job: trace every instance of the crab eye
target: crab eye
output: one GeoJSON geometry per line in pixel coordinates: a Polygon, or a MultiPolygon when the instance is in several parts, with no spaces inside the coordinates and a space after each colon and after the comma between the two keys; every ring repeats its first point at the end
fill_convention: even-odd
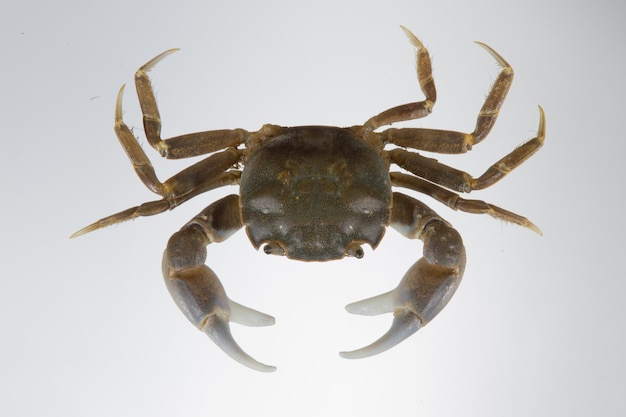
{"type": "Polygon", "coordinates": [[[265,254],[272,255],[276,255],[283,256],[285,255],[285,251],[284,249],[279,243],[275,242],[269,242],[264,245],[263,250],[265,254]]]}
{"type": "Polygon", "coordinates": [[[356,257],[354,258],[360,259],[364,257],[364,251],[360,245],[356,243],[352,243],[347,249],[346,251],[346,255],[352,257],[356,257]]]}

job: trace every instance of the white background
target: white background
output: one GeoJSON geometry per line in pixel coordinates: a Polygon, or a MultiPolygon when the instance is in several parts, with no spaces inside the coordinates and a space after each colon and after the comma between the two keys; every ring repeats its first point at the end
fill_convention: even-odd
{"type": "MultiPolygon", "coordinates": [[[[624,142],[625,53],[624,6],[619,1],[391,1],[231,2],[203,1],[4,1],[0,7],[0,117],[2,200],[0,223],[0,414],[4,416],[350,416],[413,415],[436,416],[624,416],[625,284],[622,260],[624,245],[624,142]],[[160,270],[161,253],[169,236],[204,206],[236,188],[214,191],[172,211],[70,240],[69,234],[103,216],[156,198],[139,182],[112,132],[116,90],[126,82],[125,118],[146,146],[132,80],[136,68],[167,48],[182,48],[152,71],[166,137],[195,131],[239,127],[256,131],[263,123],[354,125],[389,107],[423,98],[415,78],[413,49],[397,25],[403,24],[416,33],[431,51],[439,98],[433,115],[408,125],[471,131],[485,95],[499,70],[490,56],[471,41],[489,43],[513,65],[517,77],[492,134],[468,155],[440,157],[442,161],[476,175],[536,132],[540,103],[548,116],[545,148],[494,188],[470,195],[528,216],[543,230],[544,236],[482,216],[453,212],[424,196],[424,200],[455,225],[464,237],[469,259],[463,283],[447,308],[428,326],[393,350],[371,359],[352,361],[341,359],[336,352],[366,345],[385,331],[392,317],[355,317],[344,312],[344,304],[394,288],[406,269],[421,255],[421,244],[389,231],[379,248],[362,259],[309,265],[255,252],[242,231],[225,243],[209,247],[209,262],[233,299],[278,317],[272,328],[232,328],[241,345],[260,361],[278,366],[276,374],[255,373],[230,360],[180,314],[163,285],[160,270]]],[[[162,180],[189,163],[165,161],[147,149],[162,180]]]]}

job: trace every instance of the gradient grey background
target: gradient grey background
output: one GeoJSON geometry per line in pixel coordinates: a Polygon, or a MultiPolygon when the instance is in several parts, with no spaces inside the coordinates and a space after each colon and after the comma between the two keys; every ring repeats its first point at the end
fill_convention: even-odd
{"type": "MultiPolygon", "coordinates": [[[[409,415],[432,416],[624,416],[625,282],[621,258],[624,247],[624,99],[625,95],[624,8],[622,2],[392,1],[231,2],[197,1],[8,1],[0,4],[0,49],[2,53],[0,116],[2,198],[0,306],[0,414],[6,416],[352,416],[409,415]],[[112,131],[115,94],[126,82],[125,119],[146,145],[132,80],[136,68],[167,48],[183,48],[156,67],[153,76],[166,136],[202,130],[240,127],[256,131],[263,123],[354,125],[387,108],[422,98],[414,72],[413,49],[397,25],[404,24],[421,38],[432,54],[439,99],[432,116],[408,125],[469,131],[498,68],[490,56],[471,41],[487,42],[513,64],[517,77],[492,134],[468,155],[440,157],[442,161],[476,175],[536,132],[539,103],[547,112],[547,144],[538,154],[494,188],[470,195],[526,215],[542,228],[544,236],[482,216],[454,212],[424,197],[425,201],[456,226],[465,239],[469,260],[463,283],[448,307],[428,326],[390,352],[359,362],[340,359],[336,352],[363,346],[387,330],[391,316],[368,318],[348,315],[343,308],[347,303],[391,289],[421,253],[421,241],[407,241],[391,230],[375,253],[368,250],[365,259],[306,265],[255,252],[242,231],[225,243],[209,248],[209,262],[233,299],[277,316],[277,324],[270,328],[232,327],[236,338],[257,359],[279,367],[274,375],[255,373],[230,360],[180,314],[161,282],[160,257],[168,237],[204,206],[235,189],[216,190],[171,212],[68,240],[70,233],[103,216],[156,198],[136,178],[112,131]]],[[[188,164],[161,160],[147,149],[162,180],[188,164]]]]}

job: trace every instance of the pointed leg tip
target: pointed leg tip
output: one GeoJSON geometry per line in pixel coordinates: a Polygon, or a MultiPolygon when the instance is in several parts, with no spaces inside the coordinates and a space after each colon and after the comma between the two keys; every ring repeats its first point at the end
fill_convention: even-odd
{"type": "Polygon", "coordinates": [[[532,230],[534,232],[540,236],[543,236],[543,232],[534,224],[531,222],[529,222],[528,228],[532,230]]]}
{"type": "Polygon", "coordinates": [[[140,68],[137,72],[138,73],[145,73],[149,71],[158,63],[163,59],[171,54],[180,50],[179,48],[172,48],[158,55],[149,61],[140,68]]]}
{"type": "Polygon", "coordinates": [[[95,228],[93,223],[92,225],[87,226],[71,234],[69,238],[72,239],[79,237],[92,231],[96,229],[96,226],[95,228]]]}
{"type": "Polygon", "coordinates": [[[545,137],[545,130],[546,126],[545,113],[543,108],[539,105],[540,118],[538,130],[538,138],[541,140],[542,144],[545,137]]]}
{"type": "Polygon", "coordinates": [[[400,24],[400,27],[404,32],[414,46],[419,49],[423,49],[425,47],[424,46],[420,40],[408,29],[404,26],[400,24]]]}
{"type": "Polygon", "coordinates": [[[484,43],[479,41],[475,41],[475,43],[485,49],[497,62],[500,67],[508,69],[510,71],[512,71],[510,64],[496,51],[491,47],[488,45],[484,43]]]}
{"type": "Polygon", "coordinates": [[[120,88],[117,95],[116,99],[115,112],[115,117],[116,125],[119,121],[123,123],[122,119],[123,117],[122,107],[123,101],[123,96],[126,84],[123,84],[120,88]]]}
{"type": "Polygon", "coordinates": [[[69,236],[69,239],[73,239],[78,237],[84,234],[86,232],[82,232],[82,230],[78,230],[80,231],[75,232],[69,236]]]}

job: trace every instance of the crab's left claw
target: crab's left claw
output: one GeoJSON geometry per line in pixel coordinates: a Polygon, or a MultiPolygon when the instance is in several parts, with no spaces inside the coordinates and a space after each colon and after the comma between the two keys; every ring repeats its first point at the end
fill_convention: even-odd
{"type": "Polygon", "coordinates": [[[211,338],[216,345],[236,361],[252,369],[263,372],[273,372],[277,368],[259,362],[243,351],[233,338],[229,326],[230,321],[249,326],[264,326],[273,325],[275,321],[273,317],[236,303],[228,298],[221,283],[214,272],[205,265],[207,244],[224,240],[241,227],[238,210],[238,196],[231,194],[208,207],[170,238],[163,259],[163,275],[168,289],[177,306],[192,323],[211,338]]]}
{"type": "Polygon", "coordinates": [[[244,352],[234,339],[231,333],[229,323],[231,321],[250,326],[262,326],[273,325],[275,321],[273,317],[241,305],[234,302],[227,297],[219,280],[210,268],[204,265],[182,271],[173,271],[164,256],[163,265],[166,285],[173,299],[184,314],[193,324],[210,337],[215,344],[232,358],[238,362],[252,369],[263,372],[273,372],[277,368],[259,362],[244,352]]]}
{"type": "Polygon", "coordinates": [[[409,337],[435,317],[447,304],[460,284],[465,265],[465,250],[460,235],[434,212],[421,202],[400,193],[394,193],[393,200],[392,226],[407,237],[424,240],[424,257],[420,259],[409,269],[400,283],[394,290],[377,296],[353,303],[346,306],[347,311],[354,314],[373,315],[394,312],[394,319],[390,329],[380,338],[368,346],[352,351],[339,353],[342,357],[350,359],[364,358],[386,351],[409,337]]]}

